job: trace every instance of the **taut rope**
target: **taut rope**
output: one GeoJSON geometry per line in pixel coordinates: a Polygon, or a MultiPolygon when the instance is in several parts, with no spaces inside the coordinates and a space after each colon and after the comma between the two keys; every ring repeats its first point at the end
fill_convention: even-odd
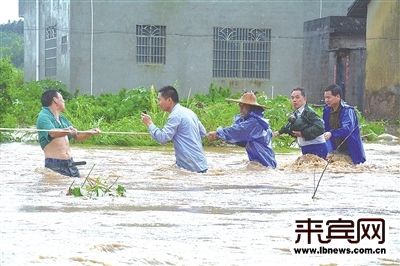
{"type": "MultiPolygon", "coordinates": [[[[36,132],[46,132],[50,131],[55,132],[64,132],[66,131],[61,129],[59,130],[53,130],[55,129],[49,130],[45,129],[27,128],[0,128],[0,131],[17,131],[36,132]]],[[[146,135],[150,133],[146,132],[120,132],[110,131],[108,132],[101,132],[101,134],[115,134],[134,135],[146,135]]],[[[78,133],[89,133],[92,131],[78,131],[78,133]]]]}

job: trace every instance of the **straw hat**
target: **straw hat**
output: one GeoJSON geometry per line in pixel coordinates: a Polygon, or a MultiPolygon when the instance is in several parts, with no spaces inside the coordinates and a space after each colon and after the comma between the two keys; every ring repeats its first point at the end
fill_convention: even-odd
{"type": "Polygon", "coordinates": [[[226,100],[239,103],[255,106],[257,106],[263,108],[269,108],[266,106],[264,106],[257,103],[257,99],[254,93],[252,92],[247,92],[242,95],[242,96],[239,100],[233,99],[226,99],[226,100]]]}

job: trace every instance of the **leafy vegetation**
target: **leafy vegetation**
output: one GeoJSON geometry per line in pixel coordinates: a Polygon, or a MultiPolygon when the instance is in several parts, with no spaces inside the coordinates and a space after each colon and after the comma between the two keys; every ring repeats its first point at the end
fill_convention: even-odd
{"type": "Polygon", "coordinates": [[[83,184],[73,187],[74,183],[75,183],[76,179],[72,182],[68,189],[67,196],[72,195],[76,197],[84,197],[92,199],[97,199],[95,198],[105,196],[122,197],[126,197],[126,190],[124,186],[118,185],[116,189],[111,188],[116,184],[117,180],[118,182],[119,177],[110,185],[108,185],[106,180],[103,181],[98,178],[97,179],[91,178],[89,176],[95,165],[94,164],[88,175],[84,180],[83,184]]]}
{"type": "MultiPolygon", "coordinates": [[[[0,60],[0,127],[7,128],[35,127],[37,115],[41,108],[40,98],[43,91],[52,88],[59,90],[65,99],[66,109],[64,114],[74,125],[78,130],[86,130],[97,127],[104,132],[117,132],[122,134],[104,134],[96,135],[81,143],[93,145],[144,146],[150,146],[159,145],[156,141],[152,140],[145,125],[141,121],[141,110],[146,110],[157,126],[162,127],[167,121],[168,113],[162,112],[157,104],[157,91],[153,88],[141,88],[128,89],[124,88],[115,94],[108,93],[97,96],[79,95],[79,90],[71,94],[63,83],[49,80],[30,81],[23,85],[23,74],[13,66],[8,58],[0,60]]],[[[211,83],[209,93],[205,95],[197,93],[192,97],[180,95],[180,103],[194,111],[202,122],[207,131],[213,131],[219,126],[225,127],[233,124],[233,116],[239,112],[237,103],[226,101],[226,98],[240,98],[241,93],[233,94],[229,88],[217,87],[211,83]]],[[[271,128],[275,131],[287,122],[289,115],[292,110],[290,99],[286,96],[278,95],[273,99],[268,97],[264,94],[257,94],[258,102],[269,107],[265,112],[265,117],[269,119],[271,128]]],[[[386,122],[381,121],[369,123],[358,113],[363,136],[365,140],[372,141],[385,131],[386,122]]],[[[292,137],[286,135],[273,139],[274,148],[288,148],[296,140],[292,137]]],[[[0,142],[11,141],[23,141],[21,137],[12,132],[2,131],[0,135],[0,142]]],[[[228,145],[222,139],[210,140],[206,138],[202,140],[205,146],[215,146],[228,145]]],[[[314,108],[318,114],[322,114],[322,108],[314,108]]]]}
{"type": "Polygon", "coordinates": [[[9,57],[12,64],[18,69],[22,69],[24,65],[24,23],[22,19],[18,21],[9,22],[6,24],[0,24],[0,59],[3,59],[9,57]]]}
{"type": "Polygon", "coordinates": [[[73,186],[75,179],[69,188],[67,195],[72,195],[76,197],[86,197],[91,199],[95,199],[98,197],[106,196],[121,197],[126,197],[126,189],[122,185],[118,185],[116,189],[111,188],[115,184],[107,185],[107,181],[100,180],[99,178],[95,179],[90,178],[86,178],[84,184],[80,186],[73,186]],[[85,187],[85,183],[89,183],[86,185],[85,187]]]}

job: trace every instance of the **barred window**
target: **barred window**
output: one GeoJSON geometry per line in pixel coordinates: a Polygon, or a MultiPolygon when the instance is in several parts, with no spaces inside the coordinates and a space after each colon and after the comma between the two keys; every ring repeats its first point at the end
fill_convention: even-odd
{"type": "Polygon", "coordinates": [[[56,26],[48,26],[50,27],[46,27],[45,38],[45,77],[49,77],[56,76],[57,72],[57,31],[56,26]]]}
{"type": "Polygon", "coordinates": [[[62,36],[61,41],[61,53],[64,54],[67,52],[67,47],[68,49],[67,42],[67,36],[62,36]]]}
{"type": "Polygon", "coordinates": [[[136,25],[136,38],[137,42],[136,47],[136,62],[139,64],[166,64],[166,26],[144,25],[136,25]]]}
{"type": "Polygon", "coordinates": [[[214,27],[213,34],[213,78],[231,78],[254,79],[270,79],[270,61],[271,39],[271,29],[239,28],[230,28],[214,27]]]}

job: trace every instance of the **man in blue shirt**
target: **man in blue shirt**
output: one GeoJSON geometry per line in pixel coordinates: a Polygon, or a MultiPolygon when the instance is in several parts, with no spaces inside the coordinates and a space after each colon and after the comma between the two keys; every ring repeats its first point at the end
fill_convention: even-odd
{"type": "Polygon", "coordinates": [[[164,145],[167,141],[172,141],[175,148],[176,166],[194,172],[205,173],[207,170],[207,162],[201,140],[206,134],[206,130],[193,111],[179,104],[179,97],[175,88],[171,86],[165,86],[159,90],[158,97],[158,104],[162,111],[170,113],[167,122],[162,129],[161,129],[154,125],[150,116],[146,114],[142,113],[142,122],[147,126],[152,137],[154,139],[164,145]]]}
{"type": "Polygon", "coordinates": [[[325,124],[325,131],[324,136],[326,140],[328,148],[328,152],[333,153],[345,154],[350,156],[354,164],[364,163],[366,159],[365,153],[360,133],[360,128],[359,128],[357,115],[353,107],[350,106],[341,99],[342,95],[342,90],[338,85],[334,84],[324,88],[325,107],[323,111],[323,117],[325,124]]]}

